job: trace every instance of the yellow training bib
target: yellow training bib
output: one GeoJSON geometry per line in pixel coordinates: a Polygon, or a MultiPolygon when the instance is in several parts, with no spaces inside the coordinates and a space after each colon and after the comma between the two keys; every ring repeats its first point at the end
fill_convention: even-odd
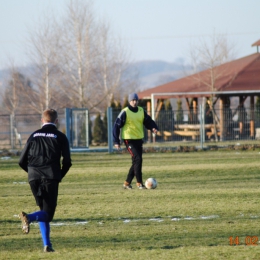
{"type": "Polygon", "coordinates": [[[143,139],[144,137],[143,125],[144,115],[144,111],[142,107],[138,107],[138,112],[135,113],[131,111],[128,107],[127,107],[122,110],[126,111],[126,120],[125,124],[122,129],[122,139],[143,139]]]}

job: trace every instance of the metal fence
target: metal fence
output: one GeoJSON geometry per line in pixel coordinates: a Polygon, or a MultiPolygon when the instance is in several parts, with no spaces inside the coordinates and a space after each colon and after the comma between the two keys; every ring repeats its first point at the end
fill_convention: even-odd
{"type": "MultiPolygon", "coordinates": [[[[225,107],[221,110],[215,108],[214,113],[208,108],[201,105],[199,108],[192,110],[183,110],[155,111],[154,116],[159,129],[158,133],[155,138],[149,131],[145,130],[145,136],[144,141],[147,142],[192,142],[199,142],[226,141],[249,140],[260,139],[260,109],[256,107],[251,108],[243,107],[244,106],[235,108],[225,107]]],[[[113,117],[115,119],[115,111],[113,117]]]]}
{"type": "Polygon", "coordinates": [[[156,122],[160,130],[155,140],[162,142],[173,141],[193,141],[198,142],[203,139],[203,142],[219,141],[242,140],[260,139],[260,112],[255,109],[245,108],[236,109],[224,108],[223,110],[215,109],[215,114],[213,115],[212,111],[206,110],[201,106],[197,113],[190,111],[163,111],[159,112],[156,118],[156,122]]]}
{"type": "MultiPolygon", "coordinates": [[[[195,142],[211,142],[217,139],[221,141],[236,140],[249,140],[260,139],[260,112],[255,108],[252,109],[248,108],[234,109],[226,108],[222,111],[216,110],[215,121],[211,112],[207,111],[203,108],[199,108],[197,113],[185,110],[177,111],[155,111],[155,120],[159,128],[159,133],[155,138],[150,131],[145,130],[144,142],[168,142],[181,141],[186,142],[190,141],[195,142]],[[222,119],[222,126],[219,125],[222,119]]],[[[9,115],[0,115],[0,149],[19,149],[23,147],[32,132],[41,127],[41,114],[16,114],[15,116],[9,115]]],[[[66,125],[65,110],[59,113],[59,130],[66,133],[66,125]]],[[[112,122],[108,122],[109,128],[111,128],[120,111],[113,109],[111,119],[112,122]]],[[[90,119],[92,122],[92,134],[94,127],[95,113],[90,113],[90,119]]],[[[108,129],[108,136],[111,135],[111,129],[108,129]]]]}

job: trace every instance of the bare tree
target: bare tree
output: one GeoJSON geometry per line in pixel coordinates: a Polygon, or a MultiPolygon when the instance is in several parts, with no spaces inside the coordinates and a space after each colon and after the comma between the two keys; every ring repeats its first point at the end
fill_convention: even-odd
{"type": "Polygon", "coordinates": [[[32,62],[36,67],[33,77],[34,91],[30,98],[30,107],[40,112],[49,106],[70,107],[86,107],[90,110],[94,109],[100,113],[109,105],[113,95],[118,99],[122,98],[126,91],[130,90],[132,86],[136,86],[136,77],[127,78],[127,58],[125,47],[120,44],[120,40],[113,37],[108,22],[104,21],[98,20],[93,10],[93,2],[82,0],[71,0],[67,6],[65,14],[60,20],[56,20],[53,16],[47,15],[42,22],[38,24],[37,30],[33,31],[29,40],[30,44],[30,55],[32,62]]]}
{"type": "MultiPolygon", "coordinates": [[[[112,35],[111,30],[108,23],[104,22],[100,23],[99,32],[99,38],[97,42],[98,53],[96,65],[94,69],[95,83],[97,84],[97,88],[102,95],[103,99],[107,102],[103,104],[107,106],[106,107],[110,105],[113,98],[119,99],[123,97],[125,82],[123,82],[124,78],[124,74],[127,69],[127,65],[126,61],[128,60],[126,51],[121,44],[120,38],[119,40],[111,36],[112,35]]],[[[128,92],[132,90],[128,88],[128,92]]]]}
{"type": "Polygon", "coordinates": [[[4,107],[10,114],[14,116],[17,112],[24,112],[26,108],[26,105],[28,101],[26,98],[26,93],[32,91],[32,88],[31,81],[27,78],[21,73],[20,73],[18,69],[14,67],[13,66],[10,70],[10,76],[7,80],[3,87],[3,91],[0,92],[4,107]]]}
{"type": "Polygon", "coordinates": [[[27,97],[25,93],[31,92],[32,88],[30,80],[20,73],[18,69],[13,66],[10,70],[10,76],[6,83],[3,87],[3,91],[0,91],[2,102],[3,109],[9,113],[10,113],[10,123],[11,133],[10,137],[12,149],[13,147],[14,149],[16,141],[19,141],[21,147],[21,136],[17,129],[16,116],[18,114],[25,113],[29,113],[26,109],[27,101],[27,97]]]}
{"type": "Polygon", "coordinates": [[[31,73],[34,85],[34,91],[28,94],[28,100],[31,101],[27,104],[32,109],[40,113],[44,110],[49,107],[63,107],[64,103],[61,97],[59,83],[58,85],[59,73],[59,69],[57,66],[57,55],[61,47],[60,40],[61,32],[60,32],[54,17],[48,15],[41,21],[39,23],[34,31],[30,35],[29,44],[29,53],[33,67],[31,73]]]}
{"type": "Polygon", "coordinates": [[[59,52],[59,68],[62,74],[62,79],[63,89],[65,89],[72,106],[77,107],[86,107],[91,100],[95,100],[98,95],[95,95],[95,86],[93,82],[93,66],[97,52],[95,42],[97,38],[96,33],[96,23],[93,14],[91,2],[86,2],[75,0],[76,1],[71,1],[67,7],[67,12],[62,24],[60,25],[62,33],[61,37],[62,43],[62,47],[59,52]]]}
{"type": "Polygon", "coordinates": [[[93,11],[93,6],[92,1],[72,0],[68,6],[64,24],[67,26],[63,29],[62,42],[63,42],[60,54],[60,68],[62,72],[64,85],[63,89],[67,89],[66,93],[74,106],[79,107],[86,107],[100,112],[104,111],[104,107],[109,106],[113,95],[120,99],[120,93],[124,94],[124,86],[128,83],[128,91],[133,82],[137,78],[131,80],[131,85],[125,79],[128,58],[126,48],[121,43],[119,38],[114,38],[108,22],[104,20],[102,21],[97,19],[93,11]]]}
{"type": "MultiPolygon", "coordinates": [[[[194,79],[202,86],[206,86],[210,92],[217,92],[216,91],[216,84],[217,80],[221,78],[227,72],[219,65],[221,65],[233,59],[234,57],[234,46],[228,44],[227,38],[223,35],[216,35],[215,32],[209,41],[202,40],[199,45],[191,49],[191,60],[193,65],[194,71],[194,79]],[[197,73],[200,71],[204,71],[204,73],[197,73]]],[[[215,111],[214,106],[217,101],[214,94],[212,93],[208,101],[209,106],[212,112],[213,118],[214,127],[215,141],[219,140],[218,139],[217,134],[217,129],[216,125],[219,120],[215,111]]]]}

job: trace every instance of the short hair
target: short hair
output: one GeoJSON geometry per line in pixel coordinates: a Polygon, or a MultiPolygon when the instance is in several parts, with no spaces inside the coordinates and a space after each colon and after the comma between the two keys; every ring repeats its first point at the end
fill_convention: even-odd
{"type": "Polygon", "coordinates": [[[55,122],[58,117],[57,111],[53,109],[47,109],[43,112],[42,117],[45,122],[51,123],[55,123],[55,122]]]}

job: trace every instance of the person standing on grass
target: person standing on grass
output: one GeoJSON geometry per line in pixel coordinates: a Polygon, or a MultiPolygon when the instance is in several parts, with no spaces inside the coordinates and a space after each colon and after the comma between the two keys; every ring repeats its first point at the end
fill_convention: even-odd
{"type": "Polygon", "coordinates": [[[120,141],[119,137],[121,128],[121,135],[126,147],[128,151],[132,157],[132,164],[127,175],[127,177],[123,185],[123,188],[128,189],[132,189],[131,183],[135,176],[137,182],[136,184],[139,189],[145,189],[145,186],[143,185],[142,172],[142,161],[144,130],[143,126],[150,130],[156,135],[158,128],[156,124],[149,115],[145,112],[143,108],[138,106],[138,95],[135,93],[133,93],[128,96],[128,106],[123,109],[118,116],[114,124],[113,131],[113,138],[114,144],[116,149],[120,150],[120,141]]]}
{"type": "Polygon", "coordinates": [[[44,252],[54,252],[50,239],[50,223],[53,219],[57,204],[59,182],[62,180],[72,165],[71,160],[69,144],[68,140],[65,134],[57,130],[58,116],[57,112],[53,109],[48,109],[43,112],[41,121],[43,125],[42,128],[31,134],[25,146],[20,155],[19,166],[28,173],[28,180],[33,195],[40,210],[29,214],[22,212],[19,214],[22,224],[22,229],[23,233],[28,234],[30,230],[30,222],[38,221],[44,248],[44,252]]]}

